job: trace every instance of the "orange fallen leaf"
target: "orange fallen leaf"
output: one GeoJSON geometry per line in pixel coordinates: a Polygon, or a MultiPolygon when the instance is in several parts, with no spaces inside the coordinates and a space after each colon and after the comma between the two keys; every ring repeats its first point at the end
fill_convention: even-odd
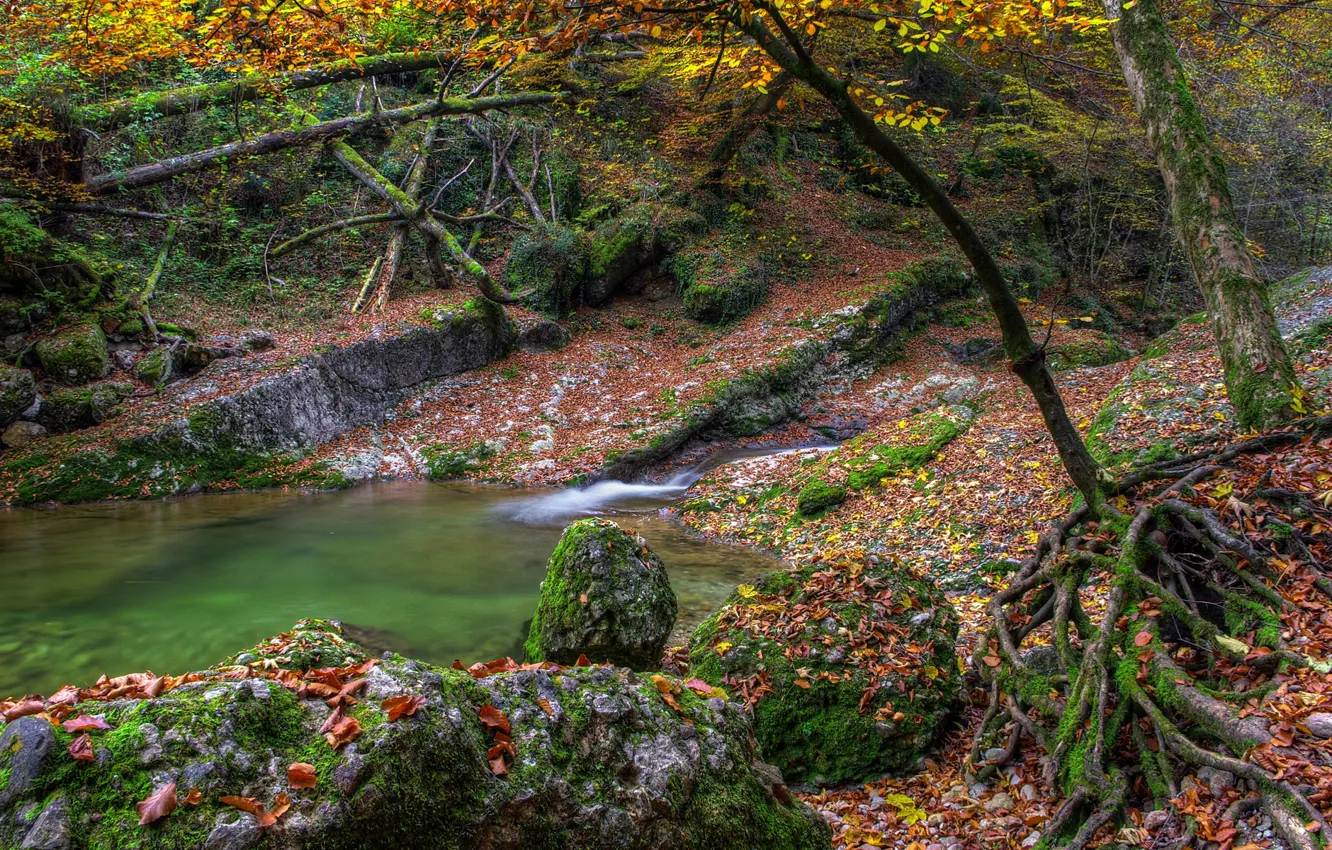
{"type": "Polygon", "coordinates": [[[18,719],[22,717],[43,712],[45,705],[43,701],[34,699],[35,700],[25,700],[4,711],[1,715],[6,722],[10,722],[18,719]]]}
{"type": "Polygon", "coordinates": [[[478,710],[481,721],[484,725],[491,729],[497,729],[503,732],[507,733],[511,731],[511,727],[509,721],[503,712],[496,708],[491,704],[488,703],[478,710]]]}
{"type": "Polygon", "coordinates": [[[61,725],[68,732],[73,733],[80,732],[92,729],[103,730],[112,728],[100,717],[95,717],[84,714],[65,721],[61,725]]]}
{"type": "Polygon", "coordinates": [[[508,767],[504,760],[502,753],[501,755],[489,759],[489,765],[494,775],[499,776],[507,775],[508,771],[508,767]]]}
{"type": "Polygon", "coordinates": [[[1150,632],[1146,631],[1141,631],[1135,636],[1134,643],[1136,647],[1144,647],[1152,641],[1152,636],[1150,632]]]}
{"type": "Polygon", "coordinates": [[[202,801],[203,795],[198,789],[192,788],[187,794],[183,802],[185,805],[196,806],[202,801]]]}
{"type": "Polygon", "coordinates": [[[308,763],[300,762],[290,764],[287,770],[288,783],[292,789],[306,789],[316,787],[317,780],[314,766],[308,763]]]}
{"type": "Polygon", "coordinates": [[[325,734],[325,738],[335,750],[359,738],[363,731],[359,722],[354,718],[344,718],[339,721],[325,734]]]}
{"type": "Polygon", "coordinates": [[[405,695],[387,699],[382,702],[381,707],[388,712],[388,721],[393,722],[404,716],[412,716],[425,703],[426,699],[423,695],[405,695]]]}
{"type": "Polygon", "coordinates": [[[95,761],[95,755],[92,747],[90,735],[85,732],[68,745],[68,752],[75,760],[95,761]]]}
{"type": "Polygon", "coordinates": [[[274,825],[277,821],[290,807],[290,799],[286,792],[280,792],[276,795],[273,811],[267,811],[265,806],[255,798],[249,797],[227,796],[221,798],[220,802],[237,808],[254,816],[259,827],[264,828],[274,825]]]}
{"type": "Polygon", "coordinates": [[[159,789],[146,799],[135,804],[140,817],[139,825],[146,825],[168,815],[176,807],[176,782],[171,782],[159,789]]]}

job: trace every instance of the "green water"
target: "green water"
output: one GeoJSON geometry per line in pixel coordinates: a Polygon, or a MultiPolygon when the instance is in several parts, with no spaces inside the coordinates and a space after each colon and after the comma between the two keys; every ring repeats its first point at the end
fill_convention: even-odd
{"type": "MultiPolygon", "coordinates": [[[[541,525],[513,519],[534,496],[529,491],[400,482],[373,484],[335,493],[309,494],[271,492],[193,497],[179,500],[0,511],[0,695],[54,692],[62,683],[88,684],[104,672],[112,675],[145,670],[178,673],[207,666],[311,616],[334,618],[367,630],[376,649],[392,649],[437,663],[472,662],[516,654],[523,624],[532,614],[546,561],[568,517],[546,517],[541,525]]],[[[669,519],[649,511],[612,515],[622,526],[637,529],[664,558],[680,601],[679,637],[708,614],[739,583],[778,563],[751,551],[702,543],[669,519]]],[[[638,502],[641,510],[661,503],[638,502]]]]}

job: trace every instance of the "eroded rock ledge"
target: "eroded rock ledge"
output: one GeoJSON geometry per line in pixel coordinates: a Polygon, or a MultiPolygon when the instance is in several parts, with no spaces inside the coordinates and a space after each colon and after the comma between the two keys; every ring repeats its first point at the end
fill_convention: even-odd
{"type": "Polygon", "coordinates": [[[0,730],[0,846],[30,848],[426,848],[610,847],[623,848],[829,848],[829,831],[820,816],[788,794],[777,771],[757,760],[750,721],[740,704],[697,692],[668,677],[643,678],[621,667],[493,664],[465,670],[439,668],[393,655],[372,661],[330,621],[306,622],[208,671],[176,678],[129,677],[78,692],[67,688],[0,730]],[[222,798],[251,798],[277,819],[269,824],[222,798]],[[137,805],[157,795],[152,821],[137,805]]]}

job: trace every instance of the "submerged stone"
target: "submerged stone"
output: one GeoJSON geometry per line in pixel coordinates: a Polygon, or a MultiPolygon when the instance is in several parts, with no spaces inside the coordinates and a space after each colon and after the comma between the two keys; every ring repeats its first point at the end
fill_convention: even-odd
{"type": "Polygon", "coordinates": [[[642,538],[623,531],[613,521],[593,518],[570,524],[550,560],[525,648],[529,661],[549,660],[564,664],[574,663],[580,655],[641,670],[657,668],[679,608],[663,563],[642,538]]]}
{"type": "Polygon", "coordinates": [[[668,702],[658,683],[614,667],[517,669],[489,674],[438,668],[389,654],[371,668],[290,672],[305,664],[339,664],[365,656],[329,621],[310,621],[233,659],[250,661],[205,671],[151,698],[84,699],[73,710],[103,718],[110,729],[90,731],[94,760],[78,762],[64,752],[76,736],[35,716],[12,722],[0,736],[0,846],[177,848],[471,848],[588,847],[741,850],[757,847],[820,850],[831,847],[829,829],[818,815],[790,795],[779,776],[756,757],[748,716],[740,704],[698,696],[677,680],[661,678],[675,693],[668,702]],[[317,682],[359,680],[345,713],[360,734],[335,736],[336,747],[320,733],[332,712],[317,682]],[[165,816],[143,827],[135,804],[174,782],[177,805],[165,816]],[[271,812],[282,793],[291,801],[273,826],[260,828],[253,816],[221,801],[225,797],[250,797],[271,812]],[[397,697],[419,697],[415,712],[389,720],[384,701],[397,697]],[[298,761],[313,766],[314,787],[293,787],[287,768],[298,761]]]}
{"type": "Polygon", "coordinates": [[[765,574],[751,587],[742,586],[720,611],[699,626],[690,644],[691,673],[710,683],[749,681],[756,733],[763,755],[788,776],[822,784],[852,780],[912,768],[939,737],[959,695],[960,679],[954,649],[957,633],[957,615],[942,593],[928,580],[910,575],[896,563],[847,559],[765,574]]]}

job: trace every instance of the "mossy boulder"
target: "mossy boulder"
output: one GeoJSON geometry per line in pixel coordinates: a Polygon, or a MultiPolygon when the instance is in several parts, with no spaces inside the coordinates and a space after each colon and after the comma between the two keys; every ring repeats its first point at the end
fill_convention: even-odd
{"type": "Polygon", "coordinates": [[[956,613],[938,588],[926,579],[908,574],[900,564],[848,558],[765,574],[752,586],[742,586],[717,613],[700,625],[690,643],[691,674],[711,683],[748,682],[760,751],[787,776],[817,783],[844,782],[912,768],[937,740],[958,697],[961,682],[954,649],[957,632],[956,613]]]}
{"type": "Polygon", "coordinates": [[[806,484],[798,494],[797,511],[800,516],[808,518],[820,516],[844,502],[847,495],[846,486],[816,479],[806,484]]]}
{"type": "Polygon", "coordinates": [[[584,302],[592,306],[598,306],[608,301],[625,282],[636,273],[682,247],[690,238],[702,232],[707,227],[701,216],[683,208],[662,204],[642,202],[629,206],[617,217],[599,225],[591,235],[588,246],[587,280],[584,286],[584,302]]]}
{"type": "Polygon", "coordinates": [[[51,433],[60,434],[100,424],[113,416],[117,406],[134,392],[134,385],[123,382],[108,381],[85,387],[64,389],[53,392],[44,399],[36,419],[51,433]]]}
{"type": "Polygon", "coordinates": [[[739,850],[762,847],[820,850],[831,847],[829,828],[815,812],[790,796],[775,771],[756,758],[749,720],[740,704],[698,695],[672,677],[651,681],[614,667],[513,669],[490,673],[438,668],[388,653],[368,669],[343,666],[365,658],[329,621],[312,621],[229,660],[228,665],[162,681],[151,699],[141,690],[106,702],[84,698],[71,711],[101,718],[108,728],[87,731],[93,760],[75,760],[66,751],[79,735],[35,717],[20,718],[0,732],[0,846],[91,848],[353,849],[600,847],[739,850]],[[362,680],[345,712],[361,734],[335,748],[320,732],[332,712],[316,684],[362,680]],[[270,828],[258,828],[255,817],[221,801],[226,796],[252,797],[271,811],[280,795],[289,795],[291,805],[270,828]],[[143,827],[136,804],[174,783],[175,808],[143,827]],[[383,701],[408,695],[420,698],[414,713],[389,720],[383,701]],[[287,767],[301,761],[313,768],[314,787],[294,788],[287,767]]]}
{"type": "Polygon", "coordinates": [[[1124,346],[1119,340],[1104,332],[1098,332],[1094,337],[1059,343],[1048,348],[1048,359],[1051,369],[1055,371],[1063,371],[1081,368],[1103,366],[1121,362],[1134,356],[1134,352],[1124,346]]]}
{"type": "Polygon", "coordinates": [[[110,372],[111,366],[106,337],[100,326],[92,322],[83,322],[71,326],[36,343],[36,352],[45,374],[53,380],[68,385],[80,385],[103,378],[110,372]]]}
{"type": "Polygon", "coordinates": [[[642,538],[626,532],[612,521],[595,518],[574,522],[565,531],[548,565],[537,609],[524,647],[529,661],[549,660],[565,664],[574,663],[580,655],[641,670],[657,668],[679,608],[663,563],[642,538]]]}
{"type": "Polygon", "coordinates": [[[31,372],[0,363],[0,431],[16,420],[21,413],[29,408],[36,399],[36,384],[31,372]]]}
{"type": "Polygon", "coordinates": [[[768,291],[769,283],[766,270],[757,257],[741,255],[723,243],[688,247],[671,256],[666,264],[676,279],[686,314],[698,321],[711,324],[723,324],[739,320],[750,313],[762,303],[768,291]]]}
{"type": "Polygon", "coordinates": [[[135,365],[135,375],[140,381],[154,388],[161,386],[170,380],[174,373],[174,359],[170,349],[165,346],[158,346],[142,356],[135,365]]]}
{"type": "Polygon", "coordinates": [[[572,228],[561,226],[540,227],[521,235],[515,240],[504,270],[505,281],[513,292],[533,290],[526,303],[536,310],[558,318],[568,315],[578,304],[587,265],[587,248],[580,234],[572,228]]]}
{"type": "Polygon", "coordinates": [[[87,309],[102,295],[104,281],[102,275],[80,249],[52,237],[39,227],[31,215],[25,210],[7,206],[0,208],[0,294],[13,293],[27,299],[37,299],[58,308],[87,309]]]}

